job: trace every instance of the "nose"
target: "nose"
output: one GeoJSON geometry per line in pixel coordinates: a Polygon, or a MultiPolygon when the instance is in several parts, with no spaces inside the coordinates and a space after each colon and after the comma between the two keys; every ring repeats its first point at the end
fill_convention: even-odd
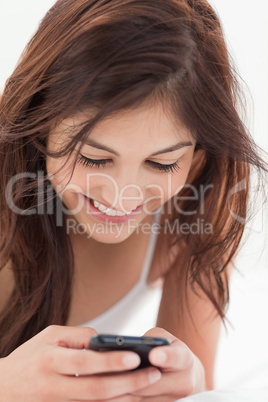
{"type": "Polygon", "coordinates": [[[102,195],[103,199],[110,207],[119,211],[126,212],[131,211],[135,209],[144,202],[144,197],[143,184],[138,180],[134,180],[132,173],[132,178],[124,172],[121,176],[116,178],[113,183],[109,183],[102,187],[102,195]]]}

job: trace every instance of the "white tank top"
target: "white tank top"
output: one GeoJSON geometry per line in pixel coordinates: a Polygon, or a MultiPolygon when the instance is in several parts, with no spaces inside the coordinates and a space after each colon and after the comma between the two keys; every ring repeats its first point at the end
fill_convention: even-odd
{"type": "Polygon", "coordinates": [[[79,325],[79,327],[90,327],[101,333],[140,336],[144,334],[148,329],[155,327],[162,294],[162,287],[150,288],[147,283],[147,278],[154,253],[157,237],[160,227],[161,207],[155,213],[151,230],[150,238],[140,278],[138,282],[134,286],[125,296],[110,308],[97,317],[86,323],[79,325]]]}

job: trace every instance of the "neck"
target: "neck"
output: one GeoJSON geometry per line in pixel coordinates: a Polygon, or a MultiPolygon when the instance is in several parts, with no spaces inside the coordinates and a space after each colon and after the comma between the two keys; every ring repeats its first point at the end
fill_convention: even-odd
{"type": "MultiPolygon", "coordinates": [[[[104,270],[120,260],[122,261],[127,258],[129,262],[132,255],[138,250],[143,249],[144,242],[146,245],[150,235],[149,229],[144,232],[140,230],[139,232],[135,231],[126,239],[119,243],[104,243],[96,240],[86,234],[74,234],[74,231],[69,233],[75,258],[75,269],[81,272],[86,269],[88,272],[88,263],[90,262],[91,269],[90,270],[93,274],[94,266],[99,270],[99,266],[104,270]]],[[[152,224],[153,220],[153,217],[148,215],[142,223],[147,223],[152,224]]]]}

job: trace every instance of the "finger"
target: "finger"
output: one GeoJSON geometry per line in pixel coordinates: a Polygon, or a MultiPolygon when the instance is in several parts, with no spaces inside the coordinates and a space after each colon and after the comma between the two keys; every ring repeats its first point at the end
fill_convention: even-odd
{"type": "Polygon", "coordinates": [[[55,347],[49,353],[48,359],[52,370],[58,373],[68,375],[75,375],[76,372],[80,375],[90,375],[103,373],[123,371],[133,369],[139,366],[140,362],[140,357],[136,353],[128,351],[116,351],[100,352],[89,350],[80,350],[55,347]]]}
{"type": "Polygon", "coordinates": [[[161,328],[153,328],[146,332],[145,336],[149,336],[169,338],[173,342],[168,346],[160,346],[152,349],[149,354],[149,361],[154,365],[166,371],[173,371],[182,370],[187,368],[194,362],[194,357],[192,353],[186,344],[185,344],[167,331],[161,328]]]}
{"type": "Polygon", "coordinates": [[[162,328],[158,327],[154,327],[146,332],[143,336],[161,337],[171,339],[169,340],[173,341],[177,340],[177,338],[169,332],[162,328]]]}
{"type": "MultiPolygon", "coordinates": [[[[116,398],[102,399],[101,402],[141,402],[141,398],[140,396],[136,396],[129,394],[126,395],[118,396],[114,397],[116,398]]],[[[78,399],[73,400],[73,399],[69,401],[72,402],[81,402],[81,400],[76,400],[78,399]]],[[[89,401],[92,402],[99,402],[99,400],[93,399],[89,401]]],[[[155,402],[155,400],[150,401],[153,402],[155,402]]],[[[162,400],[159,402],[163,402],[162,400]]],[[[171,400],[167,401],[170,402],[170,401],[171,400]]],[[[147,400],[145,401],[147,402],[147,400]]]]}
{"type": "Polygon", "coordinates": [[[62,346],[66,348],[83,349],[87,349],[88,347],[91,336],[97,332],[93,329],[88,327],[72,327],[52,325],[46,328],[39,335],[45,337],[45,341],[49,340],[49,343],[53,345],[62,346]]]}
{"type": "MultiPolygon", "coordinates": [[[[104,402],[139,402],[144,401],[144,398],[140,396],[136,396],[132,394],[128,394],[130,395],[126,395],[114,398],[107,400],[108,399],[101,401],[104,402]]],[[[172,400],[170,396],[166,395],[161,395],[159,396],[155,396],[149,397],[151,396],[146,397],[146,402],[170,402],[176,399],[173,398],[172,400]]],[[[70,401],[73,402],[80,402],[78,401],[70,401]]]]}
{"type": "Polygon", "coordinates": [[[194,356],[188,347],[181,341],[178,340],[173,342],[170,346],[165,346],[157,347],[153,349],[149,352],[149,360],[153,365],[161,368],[166,370],[164,371],[174,371],[185,370],[193,364],[194,360],[194,356]]]}
{"type": "Polygon", "coordinates": [[[189,395],[193,393],[195,389],[195,385],[193,380],[188,371],[183,371],[168,373],[162,373],[162,377],[160,381],[143,389],[133,392],[133,395],[142,397],[146,397],[147,402],[147,397],[156,397],[161,395],[164,401],[164,395],[169,397],[169,400],[176,400],[184,397],[189,395]]]}
{"type": "Polygon", "coordinates": [[[103,400],[101,401],[104,402],[141,402],[141,397],[139,396],[135,396],[132,394],[126,394],[128,395],[116,396],[115,398],[111,398],[103,400]]]}
{"type": "Polygon", "coordinates": [[[61,388],[62,395],[68,396],[68,399],[85,401],[94,400],[104,400],[113,398],[127,394],[133,393],[146,387],[158,381],[161,377],[161,373],[156,368],[148,368],[131,372],[109,375],[103,375],[89,376],[74,378],[61,376],[58,384],[61,388]]]}

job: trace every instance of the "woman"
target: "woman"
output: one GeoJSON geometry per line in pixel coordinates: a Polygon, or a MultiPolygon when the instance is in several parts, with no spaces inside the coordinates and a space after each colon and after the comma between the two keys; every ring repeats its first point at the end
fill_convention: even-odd
{"type": "MultiPolygon", "coordinates": [[[[82,401],[86,400],[143,401],[168,401],[213,388],[213,368],[220,326],[228,300],[228,277],[243,232],[248,202],[250,168],[266,169],[236,111],[238,89],[217,16],[206,0],[109,0],[58,0],[47,14],[26,49],[18,66],[8,81],[1,100],[1,283],[0,386],[2,399],[6,401],[82,401]],[[159,290],[162,297],[157,313],[157,323],[148,313],[146,335],[169,337],[173,344],[153,349],[148,357],[154,367],[131,371],[139,365],[139,357],[133,352],[98,352],[86,350],[92,334],[103,329],[119,331],[122,311],[134,320],[132,308],[146,295],[153,298],[159,290]]],[[[143,329],[138,323],[137,334],[143,329]]]]}

